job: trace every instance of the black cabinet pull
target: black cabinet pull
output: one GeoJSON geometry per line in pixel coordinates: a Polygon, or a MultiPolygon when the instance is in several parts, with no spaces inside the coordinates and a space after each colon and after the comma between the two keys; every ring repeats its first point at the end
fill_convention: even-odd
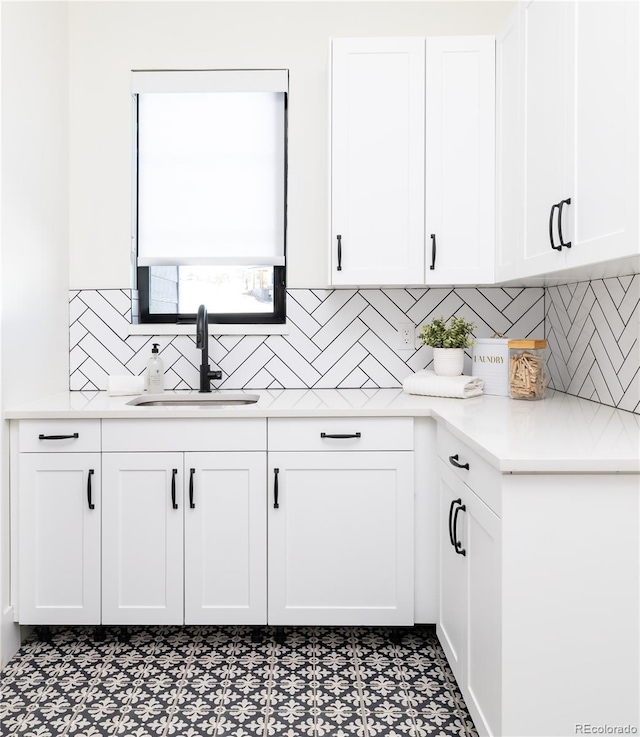
{"type": "Polygon", "coordinates": [[[337,272],[342,270],[341,260],[342,262],[342,236],[337,234],[337,272]]]}
{"type": "Polygon", "coordinates": [[[360,438],[362,433],[358,432],[352,434],[328,434],[321,431],[320,437],[324,439],[326,438],[331,439],[345,439],[360,438]]]}
{"type": "Polygon", "coordinates": [[[195,508],[194,497],[194,482],[195,468],[190,468],[189,492],[189,500],[190,508],[193,509],[195,508]]]}
{"type": "Polygon", "coordinates": [[[456,508],[453,520],[453,530],[454,546],[456,553],[461,555],[466,556],[466,550],[462,548],[462,544],[457,538],[457,525],[458,515],[460,511],[466,512],[466,506],[462,504],[456,508]]]}
{"type": "Polygon", "coordinates": [[[554,243],[553,232],[553,214],[556,208],[558,208],[561,206],[558,204],[553,204],[550,211],[549,222],[549,236],[552,249],[560,251],[563,245],[556,246],[554,243]]]}
{"type": "Polygon", "coordinates": [[[173,468],[172,473],[171,491],[172,499],[172,505],[173,509],[178,509],[178,505],[176,502],[176,483],[177,469],[173,468]]]}
{"type": "Polygon", "coordinates": [[[431,234],[430,237],[431,237],[432,245],[432,261],[430,266],[430,270],[435,270],[436,254],[436,234],[431,234]]]}
{"type": "Polygon", "coordinates": [[[455,505],[461,504],[461,498],[453,500],[450,505],[448,525],[449,526],[449,530],[450,542],[455,549],[455,545],[452,524],[453,512],[455,505]]]}
{"type": "Polygon", "coordinates": [[[558,214],[558,231],[560,242],[560,249],[564,246],[571,249],[571,242],[565,243],[563,239],[562,230],[562,214],[564,205],[571,205],[571,198],[563,200],[558,205],[559,209],[558,214]]]}
{"type": "Polygon", "coordinates": [[[94,469],[89,469],[88,473],[87,490],[87,494],[88,508],[91,510],[95,509],[95,505],[92,501],[92,477],[94,474],[94,469]]]}
{"type": "Polygon", "coordinates": [[[460,469],[470,470],[469,469],[470,467],[468,462],[464,464],[460,464],[458,461],[459,457],[458,454],[456,454],[449,457],[449,460],[452,465],[460,469]]]}
{"type": "Polygon", "coordinates": [[[77,432],[70,435],[49,435],[39,434],[39,440],[55,440],[76,439],[80,436],[77,432]]]}
{"type": "Polygon", "coordinates": [[[273,509],[279,509],[278,495],[279,495],[278,485],[279,469],[274,467],[274,502],[273,509]]]}

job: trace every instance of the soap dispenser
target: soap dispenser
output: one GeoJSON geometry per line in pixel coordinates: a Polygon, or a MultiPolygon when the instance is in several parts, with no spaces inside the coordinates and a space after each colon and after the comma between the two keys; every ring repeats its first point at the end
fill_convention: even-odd
{"type": "Polygon", "coordinates": [[[164,391],[164,367],[162,359],[159,356],[158,343],[154,343],[151,356],[148,363],[148,393],[160,393],[164,391]]]}

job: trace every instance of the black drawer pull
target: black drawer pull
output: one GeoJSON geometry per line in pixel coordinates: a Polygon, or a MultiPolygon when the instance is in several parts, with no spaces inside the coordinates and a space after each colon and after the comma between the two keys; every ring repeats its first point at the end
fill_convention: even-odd
{"type": "Polygon", "coordinates": [[[432,261],[430,266],[430,270],[435,270],[436,256],[436,234],[431,234],[430,237],[431,237],[432,245],[432,261]]]}
{"type": "Polygon", "coordinates": [[[279,472],[279,468],[274,468],[274,502],[273,509],[279,509],[279,503],[278,498],[279,494],[278,483],[279,472]]]}
{"type": "Polygon", "coordinates": [[[172,498],[172,505],[173,509],[178,509],[178,505],[176,501],[176,483],[177,469],[173,468],[172,471],[171,494],[172,498]]]}
{"type": "Polygon", "coordinates": [[[95,505],[92,501],[92,477],[94,474],[94,469],[89,469],[88,473],[87,490],[87,494],[88,508],[91,510],[95,509],[95,505]]]}
{"type": "Polygon", "coordinates": [[[563,200],[559,203],[558,220],[558,231],[560,242],[560,248],[564,247],[571,248],[571,242],[565,243],[563,239],[562,230],[562,214],[564,205],[571,205],[571,198],[563,200]]]}
{"type": "Polygon", "coordinates": [[[555,245],[553,235],[553,215],[555,210],[561,206],[558,204],[553,204],[550,211],[549,222],[549,236],[551,248],[555,250],[561,251],[562,247],[562,244],[558,246],[555,245]]]}
{"type": "Polygon", "coordinates": [[[194,497],[194,480],[195,468],[190,468],[189,492],[189,500],[190,508],[193,509],[195,508],[194,497]]]}
{"type": "Polygon", "coordinates": [[[337,271],[342,271],[342,236],[337,234],[337,271]]]}
{"type": "Polygon", "coordinates": [[[458,461],[459,457],[458,454],[456,454],[449,457],[449,459],[450,463],[455,467],[462,469],[469,470],[470,467],[468,462],[464,464],[460,464],[458,461]]]}
{"type": "Polygon", "coordinates": [[[451,545],[455,548],[456,547],[454,539],[453,528],[452,524],[453,512],[455,505],[461,504],[461,497],[452,501],[450,505],[448,525],[449,527],[449,531],[450,541],[451,545]]]}
{"type": "Polygon", "coordinates": [[[49,435],[39,434],[39,440],[57,440],[74,439],[78,439],[79,435],[77,432],[70,435],[49,435]]]}
{"type": "Polygon", "coordinates": [[[454,517],[453,522],[453,529],[454,545],[456,553],[466,557],[466,550],[462,548],[462,544],[457,538],[457,521],[459,512],[461,511],[465,512],[467,507],[463,504],[456,508],[454,517]]]}
{"type": "Polygon", "coordinates": [[[321,431],[320,437],[324,439],[324,438],[335,439],[345,439],[360,438],[362,433],[358,432],[353,434],[327,434],[321,431]]]}

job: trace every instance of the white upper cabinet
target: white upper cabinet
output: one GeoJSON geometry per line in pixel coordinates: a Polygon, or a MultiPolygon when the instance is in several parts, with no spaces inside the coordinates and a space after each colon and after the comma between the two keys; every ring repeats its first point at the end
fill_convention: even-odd
{"type": "Polygon", "coordinates": [[[574,82],[575,86],[574,145],[575,160],[571,168],[572,186],[568,194],[575,202],[575,212],[568,222],[568,237],[573,241],[571,251],[567,253],[567,266],[579,266],[638,254],[638,149],[640,134],[638,111],[639,75],[639,44],[638,2],[577,2],[574,7],[576,35],[574,82]]]}
{"type": "Polygon", "coordinates": [[[535,276],[638,255],[638,4],[625,2],[546,2],[534,0],[519,6],[498,40],[498,210],[497,279],[535,276]]]}
{"type": "Polygon", "coordinates": [[[494,277],[494,76],[495,54],[493,37],[440,38],[380,39],[334,39],[332,43],[330,282],[332,286],[491,283],[494,277]]]}
{"type": "Polygon", "coordinates": [[[523,191],[522,174],[523,127],[521,123],[522,99],[520,33],[519,25],[520,15],[516,7],[503,30],[496,38],[496,139],[499,143],[496,149],[496,246],[495,277],[498,282],[517,278],[520,261],[519,257],[522,247],[522,195],[523,191]]]}
{"type": "Polygon", "coordinates": [[[568,154],[571,147],[572,114],[569,66],[573,44],[573,27],[571,21],[571,5],[567,3],[530,2],[523,9],[522,28],[522,47],[524,59],[524,82],[523,121],[525,133],[524,146],[524,236],[521,275],[538,274],[564,266],[557,226],[560,205],[565,198],[569,198],[570,179],[568,154]]]}
{"type": "Polygon", "coordinates": [[[495,119],[495,40],[493,36],[427,38],[426,50],[426,203],[427,265],[425,283],[430,284],[460,284],[493,283],[494,277],[495,207],[495,146],[494,141],[495,119]]]}
{"type": "Polygon", "coordinates": [[[331,158],[331,219],[330,280],[332,285],[384,284],[417,284],[424,280],[424,102],[425,44],[423,38],[355,39],[336,39],[332,41],[331,158]]]}

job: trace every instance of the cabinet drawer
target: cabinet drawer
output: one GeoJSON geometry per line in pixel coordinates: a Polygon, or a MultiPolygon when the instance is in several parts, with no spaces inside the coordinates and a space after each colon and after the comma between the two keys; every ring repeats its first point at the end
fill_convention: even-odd
{"type": "Polygon", "coordinates": [[[344,418],[329,418],[269,419],[268,434],[270,451],[332,451],[413,450],[413,418],[344,418]]]}
{"type": "Polygon", "coordinates": [[[499,471],[449,431],[439,426],[437,433],[438,457],[463,481],[499,516],[501,515],[501,475],[499,471]],[[464,468],[467,464],[469,468],[464,468]]]}
{"type": "Polygon", "coordinates": [[[19,446],[20,452],[61,452],[65,453],[100,452],[100,419],[85,420],[65,419],[63,420],[22,420],[19,424],[19,446]]]}
{"type": "Polygon", "coordinates": [[[103,437],[102,448],[104,452],[185,451],[266,451],[266,420],[257,418],[244,419],[146,419],[103,420],[103,437]]]}

